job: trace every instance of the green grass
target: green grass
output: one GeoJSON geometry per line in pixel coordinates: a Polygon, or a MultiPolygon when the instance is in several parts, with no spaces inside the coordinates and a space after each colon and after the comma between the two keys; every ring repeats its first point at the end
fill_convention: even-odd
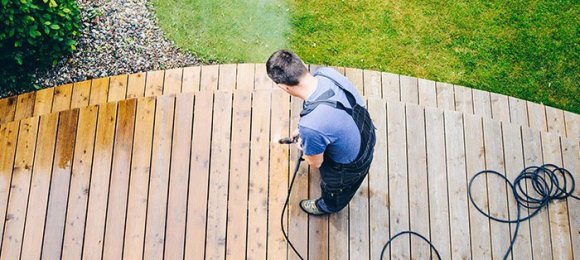
{"type": "Polygon", "coordinates": [[[166,32],[169,38],[175,41],[178,46],[190,51],[203,61],[234,62],[265,61],[273,51],[288,46],[287,37],[291,27],[288,7],[284,0],[230,0],[226,1],[206,0],[154,0],[153,5],[157,12],[162,29],[166,32]]]}
{"type": "Polygon", "coordinates": [[[190,0],[153,0],[162,27],[179,46],[194,53],[206,61],[231,62],[263,62],[272,51],[284,47],[293,49],[308,63],[324,64],[381,70],[467,86],[504,94],[553,106],[580,113],[580,96],[578,63],[580,50],[580,29],[578,5],[577,1],[531,0],[497,1],[475,0],[410,1],[398,0],[372,0],[268,1],[264,0],[238,1],[190,0]]]}

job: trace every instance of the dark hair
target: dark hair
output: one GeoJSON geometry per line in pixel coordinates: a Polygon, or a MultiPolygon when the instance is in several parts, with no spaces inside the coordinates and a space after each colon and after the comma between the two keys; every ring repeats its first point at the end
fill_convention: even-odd
{"type": "Polygon", "coordinates": [[[271,55],[266,64],[267,73],[270,78],[277,84],[283,84],[291,86],[299,85],[299,80],[303,75],[307,73],[307,69],[300,58],[294,53],[288,50],[278,50],[271,55]]]}

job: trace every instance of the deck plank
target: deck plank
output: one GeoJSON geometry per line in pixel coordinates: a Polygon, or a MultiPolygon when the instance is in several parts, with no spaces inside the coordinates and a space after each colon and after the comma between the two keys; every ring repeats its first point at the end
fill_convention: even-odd
{"type": "MultiPolygon", "coordinates": [[[[288,235],[294,246],[302,257],[308,257],[308,215],[303,212],[298,203],[303,199],[307,198],[309,194],[308,187],[309,187],[308,164],[303,161],[301,164],[295,180],[288,207],[289,216],[288,219],[288,235]]],[[[295,97],[291,97],[291,132],[298,128],[298,122],[300,118],[299,114],[302,108],[303,101],[295,97]]],[[[291,165],[294,167],[298,158],[297,148],[291,147],[290,151],[291,165]]],[[[291,250],[289,250],[289,259],[299,259],[299,257],[291,250]]]]}
{"type": "Polygon", "coordinates": [[[153,136],[154,121],[156,106],[155,98],[151,97],[137,99],[137,105],[134,140],[135,140],[132,153],[130,179],[127,206],[127,219],[125,227],[124,248],[123,257],[127,259],[142,259],[145,233],[146,215],[151,160],[151,156],[153,136]]]}
{"type": "MultiPolygon", "coordinates": [[[[9,194],[11,189],[12,174],[17,144],[17,137],[19,130],[19,122],[12,122],[4,124],[0,124],[0,146],[5,148],[0,151],[0,215],[1,219],[6,220],[6,215],[9,198],[9,194]]],[[[0,247],[3,239],[4,227],[5,221],[0,221],[0,247]]]]}
{"type": "Polygon", "coordinates": [[[492,117],[490,93],[489,92],[477,89],[472,89],[473,102],[474,110],[474,114],[485,118],[490,118],[492,117]]]}
{"type": "MultiPolygon", "coordinates": [[[[328,226],[329,222],[328,216],[309,216],[309,244],[308,255],[309,259],[328,259],[328,226]]],[[[320,183],[320,173],[319,169],[311,168],[309,173],[310,181],[310,191],[309,189],[311,199],[316,199],[322,196],[319,183],[320,183]]]]}
{"type": "Polygon", "coordinates": [[[199,91],[200,87],[201,67],[199,66],[194,66],[192,67],[187,67],[183,69],[182,89],[182,93],[186,93],[195,92],[199,91]]]}
{"type": "MultiPolygon", "coordinates": [[[[391,237],[400,232],[405,231],[410,229],[409,221],[408,186],[407,155],[405,152],[399,152],[407,146],[405,114],[405,108],[402,103],[392,102],[387,104],[388,140],[388,149],[389,152],[388,165],[390,216],[391,237]]],[[[391,243],[391,257],[397,259],[411,259],[410,239],[407,235],[391,243]]],[[[351,219],[351,223],[362,223],[357,220],[351,219]]],[[[369,259],[368,255],[362,258],[369,259]]]]}
{"type": "Polygon", "coordinates": [[[32,117],[20,121],[20,125],[16,150],[11,186],[4,227],[4,231],[0,259],[17,259],[20,257],[22,241],[24,230],[31,175],[32,173],[39,121],[39,117],[32,117]]]}
{"type": "MultiPolygon", "coordinates": [[[[501,125],[499,121],[495,120],[484,119],[483,125],[484,130],[486,169],[496,171],[505,175],[505,163],[503,146],[501,132],[501,125]]],[[[509,211],[507,197],[507,184],[501,178],[494,176],[487,176],[489,203],[489,210],[491,215],[503,219],[509,219],[509,211]]],[[[492,258],[503,258],[510,242],[510,230],[506,224],[492,221],[490,223],[492,254],[492,258]]]]}
{"type": "Polygon", "coordinates": [[[528,113],[526,103],[524,100],[512,97],[508,98],[510,110],[510,117],[513,124],[515,124],[528,127],[527,126],[529,125],[528,120],[528,113]]]}
{"type": "Polygon", "coordinates": [[[166,70],[164,78],[164,82],[163,95],[176,95],[180,93],[182,93],[182,85],[183,69],[181,68],[176,68],[174,69],[166,70]]]}
{"type": "Polygon", "coordinates": [[[474,114],[473,103],[472,91],[471,88],[464,87],[462,86],[454,85],[455,101],[455,105],[456,111],[461,112],[465,114],[474,114]]]}
{"type": "Polygon", "coordinates": [[[165,234],[167,203],[171,154],[171,142],[173,130],[174,108],[175,98],[170,96],[157,97],[157,107],[155,115],[155,121],[153,141],[153,148],[151,160],[151,165],[147,213],[145,233],[145,238],[144,259],[162,259],[165,240],[165,234]]]}
{"type": "Polygon", "coordinates": [[[18,96],[17,106],[16,109],[15,113],[14,120],[20,120],[25,118],[32,117],[33,115],[35,103],[36,92],[30,92],[28,93],[22,94],[18,96]]]}
{"type": "MultiPolygon", "coordinates": [[[[579,147],[576,139],[568,138],[561,138],[563,157],[563,167],[567,169],[573,176],[576,180],[580,180],[580,166],[579,147]]],[[[572,198],[567,198],[570,223],[573,256],[580,256],[580,233],[575,231],[580,231],[580,201],[572,198]]],[[[576,188],[573,194],[577,197],[580,197],[580,189],[576,188]]]]}
{"type": "Polygon", "coordinates": [[[547,125],[547,123],[545,107],[543,104],[539,104],[531,102],[526,102],[528,111],[528,114],[529,126],[533,129],[541,131],[545,131],[544,132],[548,130],[547,125]]]}
{"type": "Polygon", "coordinates": [[[580,139],[580,115],[572,112],[564,111],[564,118],[565,120],[567,137],[573,139],[580,139]]]}
{"type": "Polygon", "coordinates": [[[550,133],[554,133],[561,136],[566,137],[566,128],[564,120],[564,114],[562,110],[547,106],[545,107],[547,122],[548,132],[550,133]]]}
{"type": "Polygon", "coordinates": [[[14,121],[14,119],[17,103],[17,97],[13,96],[14,97],[3,98],[5,99],[0,99],[0,124],[7,123],[13,121],[14,121]]]}
{"type": "Polygon", "coordinates": [[[287,258],[288,248],[280,226],[280,218],[286,197],[288,189],[289,149],[290,145],[282,145],[278,143],[279,139],[290,135],[290,127],[289,123],[290,115],[290,96],[280,89],[275,89],[272,94],[272,104],[277,104],[271,108],[271,130],[270,151],[270,174],[269,193],[268,244],[268,259],[283,259],[287,258]]]}
{"type": "Polygon", "coordinates": [[[455,110],[455,101],[453,85],[446,83],[436,82],[437,105],[438,108],[446,110],[453,111],[455,110]]]}
{"type": "MultiPolygon", "coordinates": [[[[532,242],[533,246],[532,251],[534,258],[541,259],[552,259],[552,253],[549,222],[549,215],[547,209],[542,209],[538,214],[529,221],[530,223],[532,242]]],[[[539,166],[543,164],[542,148],[540,131],[522,126],[522,132],[524,163],[525,167],[535,166],[539,166]]]]}
{"type": "Polygon", "coordinates": [[[401,102],[405,103],[418,104],[419,104],[419,99],[418,80],[417,78],[408,76],[401,75],[400,77],[401,97],[401,102]]]}
{"type": "Polygon", "coordinates": [[[368,70],[364,70],[363,75],[364,79],[364,83],[365,95],[371,97],[380,97],[382,96],[381,81],[381,73],[377,71],[368,70]]]}
{"type": "Polygon", "coordinates": [[[213,95],[209,92],[201,92],[196,95],[195,101],[193,130],[191,158],[188,203],[188,207],[186,227],[186,240],[185,259],[190,259],[199,258],[205,254],[206,218],[207,201],[208,191],[209,167],[211,136],[212,112],[213,102],[213,95]]]}
{"type": "Polygon", "coordinates": [[[221,64],[223,65],[219,65],[219,70],[218,89],[221,90],[226,90],[233,91],[236,87],[237,65],[235,64],[221,64]]]}
{"type": "Polygon", "coordinates": [[[172,147],[171,168],[168,201],[168,205],[165,250],[164,255],[166,259],[183,259],[184,255],[185,235],[187,208],[187,201],[191,147],[194,101],[194,97],[192,93],[189,93],[176,96],[176,103],[172,147]]]}
{"type": "Polygon", "coordinates": [[[89,106],[81,108],[79,112],[78,127],[69,191],[69,197],[64,237],[62,259],[80,259],[82,256],[82,250],[87,206],[94,147],[98,112],[99,106],[89,106]]]}
{"type": "Polygon", "coordinates": [[[127,89],[128,85],[128,75],[119,75],[115,76],[112,76],[110,79],[109,89],[108,93],[108,97],[107,101],[109,102],[113,102],[123,100],[126,98],[127,89]]]}
{"type": "Polygon", "coordinates": [[[359,69],[347,68],[346,67],[345,74],[345,75],[354,86],[357,90],[360,95],[365,95],[364,92],[364,84],[363,71],[359,69]]]}
{"type": "Polygon", "coordinates": [[[467,190],[465,155],[464,146],[465,148],[464,133],[462,115],[457,112],[444,111],[445,131],[445,135],[447,162],[449,206],[451,241],[451,259],[468,259],[471,257],[470,253],[471,243],[469,238],[470,233],[468,207],[469,207],[466,194],[467,190]]]}
{"type": "Polygon", "coordinates": [[[40,122],[38,140],[32,176],[30,192],[26,217],[25,228],[22,247],[27,249],[22,252],[21,257],[25,259],[39,259],[41,255],[42,241],[44,233],[45,222],[50,182],[53,165],[54,148],[55,146],[58,121],[58,112],[40,117],[40,122]]]}
{"type": "Polygon", "coordinates": [[[123,252],[123,239],[126,213],[127,197],[129,186],[129,176],[131,165],[131,157],[134,140],[133,141],[137,101],[135,98],[118,102],[118,116],[116,124],[115,142],[114,142],[110,182],[108,203],[107,208],[107,215],[105,229],[103,259],[121,259],[123,252]]]}
{"type": "MultiPolygon", "coordinates": [[[[351,200],[349,206],[349,216],[350,220],[361,224],[359,225],[351,225],[349,229],[349,239],[350,245],[349,252],[351,258],[366,258],[370,257],[369,224],[369,193],[368,191],[369,187],[368,178],[365,178],[351,200]]],[[[369,84],[376,84],[378,83],[369,82],[369,84]]],[[[370,86],[367,88],[374,88],[370,86]]],[[[311,187],[313,184],[311,181],[311,187]]]]}
{"type": "MultiPolygon", "coordinates": [[[[568,206],[566,200],[558,200],[549,204],[550,235],[552,242],[552,250],[554,259],[573,259],[570,224],[568,213],[568,206]]],[[[560,137],[555,133],[549,133],[541,132],[542,144],[542,150],[544,158],[544,162],[562,166],[562,155],[560,141],[560,137]]]]}
{"type": "Polygon", "coordinates": [[[241,258],[246,255],[246,238],[247,216],[248,190],[249,162],[250,150],[250,133],[251,111],[252,91],[237,89],[234,93],[233,107],[236,109],[233,111],[232,126],[230,171],[229,200],[228,207],[227,226],[226,259],[232,259],[241,258]]]}
{"type": "Polygon", "coordinates": [[[495,93],[490,93],[491,104],[492,118],[499,121],[506,123],[510,123],[510,110],[507,96],[495,93]]]}
{"type": "Polygon", "coordinates": [[[128,76],[127,91],[127,98],[135,98],[144,97],[145,89],[146,73],[142,72],[131,74],[128,76]]]}
{"type": "Polygon", "coordinates": [[[111,165],[112,152],[114,140],[115,127],[117,116],[117,103],[108,103],[100,107],[98,117],[96,137],[95,141],[94,156],[91,174],[86,221],[85,233],[83,247],[83,258],[94,259],[100,259],[102,255],[106,213],[111,165]]]}
{"type": "MultiPolygon", "coordinates": [[[[471,180],[476,173],[485,169],[485,146],[484,141],[482,117],[474,115],[464,115],[464,123],[465,133],[468,133],[469,137],[465,139],[467,179],[471,180]]],[[[490,220],[475,209],[474,205],[469,200],[469,216],[471,231],[472,254],[483,259],[491,259],[490,224],[490,220]]],[[[471,193],[476,204],[489,214],[489,209],[488,192],[489,188],[485,176],[480,176],[473,184],[471,188],[471,193]]]]}
{"type": "MultiPolygon", "coordinates": [[[[77,82],[73,84],[73,91],[71,101],[71,108],[78,108],[85,107],[89,105],[89,101],[91,89],[91,83],[93,83],[89,80],[78,82],[77,82]]],[[[51,103],[52,101],[52,95],[51,97],[51,103]]]]}
{"type": "Polygon", "coordinates": [[[145,97],[154,97],[162,95],[164,86],[163,87],[164,81],[164,77],[165,71],[159,70],[157,71],[151,71],[147,72],[146,80],[145,81],[145,97]]]}
{"type": "MultiPolygon", "coordinates": [[[[426,135],[424,109],[416,105],[406,104],[407,140],[408,167],[409,197],[409,207],[410,229],[427,237],[431,237],[430,229],[429,208],[428,185],[426,149],[426,135]]],[[[411,249],[412,247],[411,257],[418,259],[426,259],[431,257],[430,249],[419,237],[411,237],[411,249]]]]}
{"type": "Polygon", "coordinates": [[[430,80],[420,79],[418,79],[419,104],[423,106],[437,107],[437,95],[436,91],[435,82],[430,80]]]}
{"type": "MultiPolygon", "coordinates": [[[[36,94],[34,109],[33,115],[36,116],[47,114],[51,112],[54,92],[54,88],[48,88],[37,91],[36,94]]],[[[0,102],[1,104],[1,99],[0,102]]]]}
{"type": "Polygon", "coordinates": [[[401,100],[400,93],[400,79],[398,74],[388,73],[383,72],[382,74],[381,72],[382,80],[382,91],[383,95],[382,98],[388,101],[399,101],[401,100]]]}
{"type": "Polygon", "coordinates": [[[231,133],[232,92],[220,91],[215,93],[214,109],[214,120],[220,124],[213,124],[212,137],[210,171],[210,180],[208,192],[209,194],[208,198],[206,248],[206,258],[213,259],[224,259],[226,250],[225,246],[227,221],[227,210],[228,198],[230,145],[231,133]]]}
{"type": "MultiPolygon", "coordinates": [[[[110,78],[98,78],[92,80],[91,87],[89,102],[90,105],[94,105],[106,103],[108,99],[109,85],[110,78]]],[[[54,101],[56,104],[56,90],[55,93],[55,101],[54,101]]],[[[53,107],[53,111],[54,113],[54,109],[53,107]]]]}
{"type": "Polygon", "coordinates": [[[68,200],[72,161],[79,114],[79,109],[65,111],[60,113],[56,141],[56,148],[54,152],[54,157],[53,168],[50,186],[50,193],[48,196],[48,208],[46,214],[46,223],[42,248],[42,258],[55,259],[61,258],[64,233],[67,203],[68,200]]]}
{"type": "MultiPolygon", "coordinates": [[[[521,129],[520,125],[512,124],[502,124],[502,128],[504,147],[505,169],[505,174],[510,181],[514,180],[524,168],[524,163],[522,142],[521,129]]],[[[526,221],[521,224],[516,238],[518,242],[514,245],[513,252],[514,259],[532,259],[532,243],[530,235],[530,221],[526,221]]],[[[517,214],[517,202],[510,189],[507,190],[508,200],[509,214],[512,219],[516,218],[517,214]]],[[[520,212],[521,216],[527,216],[528,212],[526,209],[522,208],[520,212]]],[[[515,229],[515,225],[511,225],[512,236],[515,229]]]]}
{"type": "Polygon", "coordinates": [[[253,86],[255,90],[262,90],[266,89],[268,90],[272,89],[274,85],[272,81],[267,74],[266,70],[265,65],[261,64],[256,64],[254,79],[254,83],[253,86]]]}
{"type": "Polygon", "coordinates": [[[201,91],[205,91],[214,90],[214,91],[218,89],[219,69],[219,65],[206,65],[201,67],[200,92],[201,91]]]}
{"type": "Polygon", "coordinates": [[[269,109],[271,101],[271,94],[269,90],[260,90],[254,92],[251,131],[251,145],[250,164],[248,218],[247,259],[262,259],[266,258],[268,199],[268,166],[270,131],[270,113],[269,109]]]}
{"type": "Polygon", "coordinates": [[[425,127],[428,129],[426,137],[427,168],[429,181],[429,211],[431,230],[431,234],[437,234],[437,240],[439,241],[436,245],[443,259],[450,259],[451,255],[450,228],[450,222],[448,196],[448,185],[446,167],[445,140],[444,119],[442,110],[432,107],[425,107],[425,127]]]}
{"type": "Polygon", "coordinates": [[[67,110],[70,108],[72,96],[72,89],[73,85],[71,84],[67,84],[65,85],[59,86],[55,88],[54,93],[52,108],[52,112],[59,112],[67,110]]]}
{"type": "MultiPolygon", "coordinates": [[[[369,205],[370,247],[370,259],[379,259],[383,246],[389,238],[389,201],[387,157],[387,132],[386,109],[386,103],[379,99],[370,98],[368,102],[368,110],[374,123],[376,128],[376,141],[374,157],[368,176],[369,182],[369,205]]],[[[346,235],[348,235],[348,230],[342,230],[346,235]]],[[[347,257],[346,253],[343,257],[347,257]]]]}
{"type": "Polygon", "coordinates": [[[254,88],[254,77],[255,65],[253,64],[239,64],[238,66],[236,82],[236,89],[241,90],[253,90],[254,88]]]}

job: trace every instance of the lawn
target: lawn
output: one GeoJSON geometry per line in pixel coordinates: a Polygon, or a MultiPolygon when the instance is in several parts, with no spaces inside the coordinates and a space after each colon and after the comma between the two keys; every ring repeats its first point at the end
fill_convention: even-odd
{"type": "Polygon", "coordinates": [[[323,64],[381,70],[487,90],[541,103],[580,113],[580,74],[578,68],[580,37],[579,4],[575,1],[533,0],[497,1],[475,0],[410,1],[396,0],[389,1],[379,0],[358,1],[354,0],[287,1],[283,0],[216,1],[211,0],[152,0],[163,30],[182,48],[192,52],[205,61],[230,62],[264,62],[270,53],[279,48],[292,48],[308,63],[323,64]]]}

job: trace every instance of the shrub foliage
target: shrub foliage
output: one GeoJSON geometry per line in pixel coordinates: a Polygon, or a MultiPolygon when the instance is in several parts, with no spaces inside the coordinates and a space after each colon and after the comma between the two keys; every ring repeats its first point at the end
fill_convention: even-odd
{"type": "Polygon", "coordinates": [[[14,94],[33,89],[31,75],[35,72],[56,64],[63,56],[75,50],[75,38],[79,32],[80,22],[80,13],[76,0],[0,0],[0,65],[0,95],[14,94]]]}

